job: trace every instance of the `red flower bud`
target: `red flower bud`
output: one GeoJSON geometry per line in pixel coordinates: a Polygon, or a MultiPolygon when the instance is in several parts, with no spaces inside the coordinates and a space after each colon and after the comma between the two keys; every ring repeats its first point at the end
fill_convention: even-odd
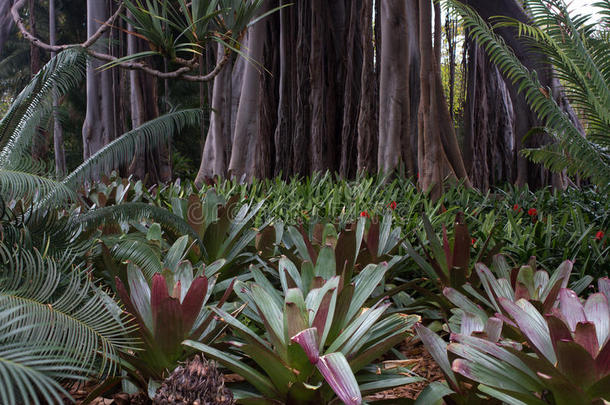
{"type": "Polygon", "coordinates": [[[393,201],[389,203],[388,206],[391,210],[395,210],[397,207],[397,203],[394,201],[393,201]]]}
{"type": "Polygon", "coordinates": [[[598,231],[596,234],[595,239],[600,240],[602,240],[604,236],[604,232],[602,231],[598,231]]]}
{"type": "Polygon", "coordinates": [[[362,211],[360,214],[361,217],[369,217],[369,215],[366,211],[362,211]]]}
{"type": "Polygon", "coordinates": [[[516,204],[513,206],[513,210],[515,211],[519,211],[520,208],[518,204],[516,204]]]}
{"type": "Polygon", "coordinates": [[[528,211],[528,215],[531,216],[536,216],[537,214],[537,210],[534,208],[530,208],[528,211]]]}

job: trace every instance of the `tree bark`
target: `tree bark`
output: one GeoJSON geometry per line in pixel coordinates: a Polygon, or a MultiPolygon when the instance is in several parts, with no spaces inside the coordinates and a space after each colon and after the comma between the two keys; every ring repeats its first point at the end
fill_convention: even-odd
{"type": "Polygon", "coordinates": [[[358,119],[358,171],[365,173],[374,173],[377,169],[377,150],[378,144],[377,121],[377,113],[376,109],[377,103],[378,85],[374,62],[374,32],[372,23],[373,19],[373,0],[363,0],[360,15],[362,59],[362,67],[360,84],[361,92],[358,119]]]}
{"type": "Polygon", "coordinates": [[[345,66],[345,82],[343,93],[343,105],[342,124],[340,140],[341,158],[339,172],[344,178],[354,178],[356,174],[358,166],[357,153],[358,139],[357,135],[358,127],[358,119],[361,94],[362,62],[363,54],[362,49],[360,27],[360,12],[363,5],[363,0],[353,0],[347,2],[348,22],[347,36],[345,41],[346,45],[345,66]]]}
{"type": "MultiPolygon", "coordinates": [[[[255,142],[255,151],[249,172],[258,178],[269,178],[273,176],[278,147],[288,149],[281,152],[284,157],[290,152],[290,142],[283,143],[280,139],[279,145],[275,140],[275,135],[278,125],[279,95],[279,87],[276,77],[281,76],[280,59],[280,16],[276,14],[267,18],[264,26],[267,31],[263,48],[263,56],[262,63],[268,71],[261,73],[259,95],[259,116],[257,136],[255,142]]],[[[276,7],[277,3],[270,6],[276,7]]]]}
{"type": "MultiPolygon", "coordinates": [[[[83,159],[87,159],[108,143],[116,138],[112,84],[112,73],[109,69],[101,70],[97,69],[103,64],[99,61],[91,59],[87,66],[86,96],[87,102],[85,119],[82,130],[83,148],[83,159]]],[[[99,27],[100,23],[107,20],[109,16],[109,5],[107,1],[95,0],[87,0],[87,36],[93,35],[99,27]]],[[[98,46],[103,47],[105,52],[109,51],[107,31],[98,41],[98,46]]],[[[95,178],[99,174],[93,174],[95,178]]]]}
{"type": "Polygon", "coordinates": [[[289,5],[291,1],[281,0],[281,6],[285,6],[280,10],[279,23],[279,61],[280,67],[278,80],[279,84],[279,98],[277,112],[277,125],[274,131],[275,161],[273,175],[282,175],[285,179],[293,174],[293,139],[296,139],[295,129],[296,125],[296,88],[295,83],[297,79],[296,55],[299,46],[294,47],[298,40],[298,36],[296,20],[298,8],[297,4],[289,5]]]}
{"type": "Polygon", "coordinates": [[[440,131],[438,123],[438,117],[433,116],[437,106],[436,91],[436,81],[434,76],[435,66],[435,59],[433,53],[431,21],[432,17],[430,0],[419,0],[419,36],[421,59],[420,71],[421,91],[421,97],[419,109],[419,130],[418,147],[419,183],[423,191],[429,191],[432,198],[439,199],[442,192],[442,183],[445,177],[451,173],[451,169],[448,164],[447,159],[441,147],[440,131]]]}
{"type": "Polygon", "coordinates": [[[381,44],[380,57],[378,61],[380,74],[379,107],[379,133],[378,156],[378,170],[386,174],[395,170],[402,161],[405,165],[410,176],[417,174],[417,165],[414,159],[416,151],[413,147],[412,137],[416,137],[417,131],[412,124],[417,122],[413,107],[419,103],[419,88],[415,74],[419,66],[420,53],[418,47],[419,33],[416,33],[418,9],[417,0],[405,1],[386,1],[380,3],[380,18],[381,44]],[[417,95],[413,96],[413,91],[417,89],[417,95]]]}
{"type": "Polygon", "coordinates": [[[8,38],[13,26],[13,20],[10,11],[13,1],[11,0],[5,0],[0,2],[0,56],[2,56],[2,52],[5,44],[8,38]]]}
{"type": "MultiPolygon", "coordinates": [[[[538,188],[546,185],[553,184],[559,187],[564,187],[566,183],[561,173],[552,175],[541,166],[530,162],[518,152],[524,148],[540,146],[551,141],[549,137],[541,134],[533,134],[524,141],[524,137],[533,128],[542,124],[527,103],[524,96],[518,93],[517,89],[510,81],[506,80],[507,85],[511,95],[515,116],[520,118],[515,121],[516,169],[516,176],[515,183],[520,186],[527,184],[533,188],[538,188]]],[[[535,70],[542,86],[550,89],[559,104],[564,106],[564,110],[570,115],[574,122],[579,121],[567,103],[562,102],[563,94],[559,82],[553,78],[553,70],[547,58],[520,38],[515,29],[507,27],[496,28],[496,33],[510,46],[523,65],[531,71],[535,70]]],[[[509,17],[525,23],[531,23],[519,0],[499,0],[491,2],[486,0],[463,0],[479,13],[487,22],[492,16],[501,15],[509,17]]]]}
{"type": "MultiPolygon", "coordinates": [[[[210,182],[215,176],[224,177],[227,175],[227,169],[229,145],[231,137],[231,108],[232,82],[231,78],[232,70],[232,62],[214,79],[211,105],[210,120],[202,155],[201,164],[195,182],[196,185],[201,186],[205,181],[210,182]]],[[[221,44],[217,44],[217,58],[222,58],[224,54],[224,48],[221,44]]]]}
{"type": "Polygon", "coordinates": [[[345,15],[334,15],[331,22],[329,8],[327,3],[320,0],[311,0],[311,55],[309,63],[309,69],[311,80],[310,104],[311,108],[311,171],[323,172],[329,170],[333,171],[337,170],[336,119],[337,110],[336,97],[336,72],[331,65],[335,62],[332,58],[338,51],[335,46],[335,38],[341,35],[344,29],[343,23],[345,15]],[[332,25],[335,36],[331,36],[329,31],[332,25]]]}
{"type": "Polygon", "coordinates": [[[299,1],[296,6],[297,8],[297,34],[295,62],[296,80],[292,88],[295,95],[294,114],[295,118],[294,129],[294,136],[292,156],[292,174],[306,175],[310,174],[311,150],[309,146],[311,141],[311,107],[309,102],[310,98],[311,80],[309,70],[312,40],[311,35],[311,6],[305,1],[299,1]]]}
{"type": "MultiPolygon", "coordinates": [[[[52,115],[53,125],[54,151],[55,161],[55,170],[57,178],[63,178],[66,173],[66,165],[64,144],[63,137],[63,129],[59,118],[58,109],[60,104],[58,98],[55,94],[53,97],[53,117],[52,115]]],[[[51,45],[56,45],[56,21],[55,0],[49,0],[49,40],[51,45]]],[[[55,57],[56,53],[52,52],[50,57],[55,57]]]]}
{"type": "MultiPolygon", "coordinates": [[[[136,128],[153,119],[159,117],[158,94],[158,87],[157,78],[141,71],[133,70],[129,72],[130,78],[130,99],[132,128],[136,128]]],[[[136,153],[128,171],[138,178],[146,181],[148,185],[158,184],[171,181],[172,177],[170,154],[170,144],[154,147],[146,143],[136,149],[136,153]]],[[[128,55],[143,51],[145,44],[142,40],[130,34],[128,38],[128,55]]]]}
{"type": "Polygon", "coordinates": [[[474,186],[483,191],[487,191],[492,186],[514,181],[515,161],[514,136],[513,128],[514,124],[514,116],[512,102],[508,89],[498,69],[489,60],[481,48],[471,43],[469,47],[468,78],[468,91],[466,100],[464,145],[465,159],[468,163],[467,169],[474,186]]]}
{"type": "MultiPolygon", "coordinates": [[[[248,172],[248,168],[252,166],[253,152],[252,148],[256,143],[257,132],[259,127],[258,105],[260,98],[260,83],[264,68],[260,65],[262,60],[266,33],[266,21],[261,21],[248,29],[248,43],[247,54],[248,62],[245,67],[234,132],[231,155],[229,166],[229,176],[239,181],[247,181],[252,174],[248,172]]],[[[269,0],[265,0],[258,14],[266,12],[269,8],[269,0]]]]}

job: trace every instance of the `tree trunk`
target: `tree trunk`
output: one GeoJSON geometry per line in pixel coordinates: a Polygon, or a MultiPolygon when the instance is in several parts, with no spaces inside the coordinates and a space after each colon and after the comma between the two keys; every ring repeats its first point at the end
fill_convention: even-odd
{"type": "Polygon", "coordinates": [[[311,6],[305,1],[299,1],[296,6],[297,8],[297,34],[295,62],[296,80],[292,88],[295,95],[294,114],[295,118],[294,129],[294,135],[292,155],[292,174],[296,174],[304,176],[310,174],[311,148],[309,147],[311,138],[311,107],[309,102],[310,98],[311,80],[309,70],[312,43],[311,30],[311,21],[312,15],[311,6]]]}
{"type": "Polygon", "coordinates": [[[10,11],[13,1],[11,0],[0,1],[0,56],[2,56],[2,52],[5,44],[8,38],[13,26],[13,20],[10,11]]]}
{"type": "Polygon", "coordinates": [[[337,110],[336,95],[336,81],[335,60],[331,59],[339,51],[335,46],[334,40],[344,32],[344,15],[334,15],[331,22],[329,4],[321,0],[311,0],[311,54],[309,65],[311,84],[310,102],[311,108],[311,171],[323,172],[329,170],[333,171],[337,170],[336,119],[337,110]],[[330,35],[331,25],[334,36],[330,35]]]}
{"type": "MultiPolygon", "coordinates": [[[[55,94],[53,97],[53,128],[54,146],[55,166],[55,170],[57,178],[63,178],[66,173],[66,165],[64,144],[63,137],[63,129],[58,115],[59,102],[58,98],[55,94]]],[[[51,45],[56,45],[56,21],[55,0],[49,0],[49,40],[51,45]]],[[[57,54],[51,52],[51,57],[53,57],[57,54]]]]}
{"type": "Polygon", "coordinates": [[[513,128],[514,122],[513,107],[509,92],[499,71],[489,60],[481,48],[472,43],[469,47],[468,78],[468,89],[465,114],[464,155],[469,176],[474,186],[483,191],[487,191],[490,186],[513,182],[515,161],[514,136],[513,128]]]}
{"type": "MultiPolygon", "coordinates": [[[[530,162],[518,152],[524,148],[537,147],[551,141],[549,137],[541,134],[533,134],[524,141],[524,137],[533,128],[542,124],[527,103],[524,96],[518,93],[517,89],[510,81],[506,80],[507,85],[511,95],[515,116],[520,118],[515,121],[515,147],[517,152],[516,175],[515,183],[520,186],[526,184],[533,188],[537,188],[551,184],[561,187],[565,186],[565,180],[561,174],[552,175],[541,166],[530,162]]],[[[564,110],[570,115],[574,122],[579,121],[567,103],[563,103],[561,99],[565,99],[558,81],[553,79],[553,69],[545,56],[533,48],[520,38],[516,30],[508,27],[502,27],[495,30],[512,49],[523,65],[531,71],[535,70],[542,86],[551,89],[559,104],[564,106],[564,110]]],[[[488,21],[492,16],[501,15],[509,17],[525,23],[531,23],[530,19],[523,9],[519,0],[499,0],[491,2],[486,0],[463,0],[480,14],[482,18],[488,21]]]]}
{"type": "Polygon", "coordinates": [[[442,183],[445,177],[451,173],[451,169],[441,147],[440,130],[438,123],[439,117],[434,116],[437,104],[436,94],[436,81],[434,76],[435,60],[433,53],[431,21],[432,17],[430,0],[419,0],[419,35],[421,59],[420,71],[421,91],[421,96],[419,110],[419,138],[418,147],[419,182],[422,189],[430,192],[432,199],[438,199],[442,192],[442,183]]]}
{"type": "MultiPolygon", "coordinates": [[[[253,158],[252,148],[255,144],[259,123],[258,110],[260,83],[263,68],[259,65],[263,59],[263,52],[266,33],[266,21],[261,21],[248,29],[248,45],[247,52],[248,62],[245,67],[233,138],[231,156],[229,166],[229,176],[240,181],[245,181],[252,175],[247,172],[253,158]]],[[[269,0],[265,0],[258,14],[266,12],[269,8],[269,0]]]]}
{"type": "MultiPolygon", "coordinates": [[[[133,70],[129,72],[130,78],[130,100],[132,128],[135,128],[159,116],[158,95],[158,87],[156,78],[141,71],[133,70]]],[[[133,160],[128,170],[132,174],[138,178],[144,180],[150,185],[171,181],[172,177],[170,154],[170,144],[154,147],[146,143],[137,149],[133,160]]],[[[128,38],[128,55],[143,51],[147,45],[140,39],[130,34],[128,38]]]]}
{"type": "MultiPolygon", "coordinates": [[[[35,131],[35,135],[32,140],[32,157],[37,160],[44,159],[49,151],[49,133],[43,128],[37,127],[35,131]]],[[[39,71],[41,67],[41,49],[30,42],[30,78],[33,78],[39,71]]],[[[28,20],[31,34],[37,37],[36,10],[36,2],[33,0],[28,0],[28,7],[29,16],[28,20]]]]}
{"type": "MultiPolygon", "coordinates": [[[[276,14],[269,17],[263,24],[267,31],[263,48],[263,66],[269,71],[261,73],[259,93],[259,112],[258,129],[254,147],[255,153],[251,161],[251,166],[248,171],[257,178],[269,178],[273,176],[277,153],[276,148],[286,147],[288,151],[281,151],[285,154],[290,152],[290,142],[275,143],[275,135],[278,125],[279,95],[279,87],[276,77],[281,76],[280,69],[280,44],[278,40],[280,36],[280,16],[276,14]]],[[[276,7],[275,3],[270,7],[276,7]]]]}
{"type": "Polygon", "coordinates": [[[345,178],[354,178],[358,169],[357,152],[358,139],[357,134],[358,128],[359,102],[361,98],[361,86],[363,55],[362,49],[360,27],[360,12],[363,5],[363,0],[353,0],[347,2],[348,26],[346,41],[345,70],[342,123],[340,140],[341,156],[339,174],[345,178]]]}
{"type": "Polygon", "coordinates": [[[386,1],[380,3],[380,18],[381,44],[380,57],[378,61],[380,74],[379,107],[379,127],[378,168],[380,172],[389,173],[395,170],[402,161],[405,165],[409,174],[414,175],[417,171],[417,165],[413,158],[416,152],[412,147],[412,139],[417,133],[411,124],[418,122],[413,114],[413,104],[419,104],[419,95],[412,97],[414,88],[419,93],[418,81],[414,75],[419,66],[418,34],[414,36],[417,25],[417,0],[405,1],[386,1]]]}
{"type": "MultiPolygon", "coordinates": [[[[82,130],[83,148],[83,159],[87,159],[116,137],[112,83],[112,73],[109,69],[101,70],[97,69],[103,64],[99,61],[90,59],[87,66],[86,96],[87,102],[85,119],[82,130]]],[[[109,5],[107,1],[95,0],[87,0],[87,35],[91,36],[98,29],[100,24],[109,18],[109,5]]],[[[106,32],[98,41],[98,46],[104,49],[104,52],[108,52],[108,33],[106,32]]]]}
{"type": "Polygon", "coordinates": [[[377,123],[377,113],[376,109],[377,103],[378,85],[374,62],[374,34],[372,20],[373,22],[373,0],[363,0],[360,15],[362,58],[362,68],[360,85],[361,89],[361,93],[358,118],[358,171],[365,173],[374,173],[377,169],[377,148],[378,144],[377,123]]]}
{"type": "Polygon", "coordinates": [[[298,39],[297,26],[296,22],[298,5],[289,5],[291,1],[281,0],[281,6],[288,6],[280,9],[279,23],[280,27],[279,34],[279,59],[280,67],[278,80],[279,84],[279,98],[277,112],[277,125],[274,132],[275,158],[274,175],[282,175],[285,179],[293,174],[293,140],[297,137],[295,133],[296,121],[296,90],[295,83],[297,79],[296,54],[299,46],[294,46],[298,39]]]}
{"type": "MultiPolygon", "coordinates": [[[[195,182],[199,186],[217,176],[224,177],[227,175],[227,164],[229,156],[228,152],[231,135],[231,108],[232,82],[231,78],[232,70],[232,65],[230,62],[219,74],[214,80],[209,125],[203,151],[200,167],[195,182]]],[[[224,54],[224,48],[221,44],[217,44],[217,58],[222,58],[224,54]]]]}

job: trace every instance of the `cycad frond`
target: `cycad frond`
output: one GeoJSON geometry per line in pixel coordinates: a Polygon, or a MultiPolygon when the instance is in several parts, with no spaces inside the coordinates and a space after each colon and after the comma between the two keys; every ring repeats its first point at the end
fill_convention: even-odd
{"type": "MultiPolygon", "coordinates": [[[[551,131],[552,135],[562,148],[562,153],[558,155],[556,148],[552,151],[548,148],[534,154],[530,150],[523,153],[552,168],[568,168],[572,173],[577,171],[599,184],[608,184],[610,180],[610,171],[608,150],[586,139],[563,111],[552,96],[551,89],[545,89],[541,84],[535,71],[531,71],[524,66],[510,48],[474,10],[456,0],[445,0],[445,4],[450,6],[459,16],[477,43],[485,49],[490,59],[515,85],[533,110],[551,131]],[[572,165],[573,162],[586,162],[586,165],[572,165]],[[565,160],[569,155],[573,160],[565,160]]],[[[568,63],[563,55],[556,51],[563,48],[558,45],[549,45],[554,39],[533,28],[527,28],[530,38],[539,39],[538,43],[550,42],[542,47],[556,53],[556,60],[563,60],[565,71],[571,72],[577,77],[582,71],[587,76],[587,70],[596,64],[587,60],[588,56],[579,55],[586,60],[576,63],[568,63]]],[[[585,90],[584,95],[596,94],[605,95],[604,86],[597,86],[596,90],[585,90]]],[[[588,54],[587,50],[583,48],[575,38],[573,46],[579,49],[578,53],[588,54]]],[[[604,107],[592,106],[592,110],[602,112],[604,107]]],[[[577,31],[572,33],[565,31],[564,35],[582,35],[577,31]]],[[[597,123],[603,123],[604,117],[597,115],[597,123]]],[[[527,30],[523,24],[517,24],[523,32],[527,30]]],[[[545,5],[539,0],[532,0],[531,3],[545,5]]],[[[561,0],[550,0],[554,3],[562,4],[561,0]]],[[[595,86],[596,81],[592,80],[591,89],[595,86]]]]}
{"type": "Polygon", "coordinates": [[[0,169],[0,193],[8,200],[26,199],[31,200],[37,200],[45,197],[52,193],[58,197],[62,201],[70,200],[74,201],[79,198],[76,192],[62,183],[46,177],[23,171],[0,169]]]}
{"type": "Polygon", "coordinates": [[[95,209],[81,215],[72,218],[73,224],[82,226],[86,229],[90,229],[108,222],[138,222],[144,219],[149,219],[158,223],[167,231],[177,238],[183,235],[188,235],[204,249],[203,244],[199,236],[185,220],[163,208],[158,207],[145,203],[133,202],[95,209]]]}
{"type": "Polygon", "coordinates": [[[160,146],[169,140],[171,136],[187,126],[197,125],[201,118],[201,109],[190,109],[172,112],[152,120],[128,132],[105,146],[84,162],[65,178],[63,182],[66,186],[74,189],[81,182],[89,178],[91,174],[98,170],[105,170],[109,172],[121,164],[130,162],[139,148],[160,146]]]}
{"type": "Polygon", "coordinates": [[[0,123],[0,168],[12,168],[12,164],[19,161],[21,156],[26,154],[26,149],[35,133],[35,129],[52,107],[52,98],[53,94],[60,96],[81,83],[85,74],[86,54],[81,50],[74,48],[60,53],[45,65],[36,75],[28,85],[17,97],[0,123]]]}
{"type": "MultiPolygon", "coordinates": [[[[2,263],[0,278],[0,316],[7,317],[8,321],[3,323],[5,330],[0,335],[0,348],[11,353],[12,361],[0,355],[0,367],[11,371],[5,374],[1,373],[5,383],[0,385],[0,398],[10,398],[16,386],[22,400],[31,399],[25,403],[38,403],[37,393],[58,393],[57,387],[49,382],[48,378],[67,378],[80,379],[92,374],[102,375],[114,372],[119,351],[134,350],[136,341],[129,337],[130,327],[126,325],[122,311],[110,297],[91,282],[88,273],[72,264],[72,258],[67,254],[58,260],[43,256],[37,250],[27,251],[22,249],[12,250],[0,243],[0,256],[2,263]],[[36,362],[31,358],[34,354],[38,355],[36,362]],[[28,386],[23,384],[29,380],[28,386]]],[[[49,403],[59,402],[46,398],[49,403]]],[[[16,403],[11,401],[2,403],[16,403]]]]}

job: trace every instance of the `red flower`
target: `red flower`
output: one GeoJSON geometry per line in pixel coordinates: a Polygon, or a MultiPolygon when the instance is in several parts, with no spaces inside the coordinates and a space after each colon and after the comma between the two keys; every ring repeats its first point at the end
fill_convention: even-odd
{"type": "Polygon", "coordinates": [[[362,211],[360,214],[361,217],[369,217],[369,215],[366,211],[362,211]]]}
{"type": "Polygon", "coordinates": [[[518,204],[516,204],[513,206],[513,210],[515,211],[519,211],[520,208],[518,204]]]}
{"type": "Polygon", "coordinates": [[[531,216],[537,216],[537,210],[534,208],[530,208],[528,211],[528,215],[531,216]]]}
{"type": "Polygon", "coordinates": [[[596,234],[595,239],[600,240],[602,240],[604,236],[604,232],[602,231],[598,231],[596,234]]]}
{"type": "Polygon", "coordinates": [[[393,201],[389,203],[388,206],[391,210],[395,210],[397,207],[397,203],[394,201],[393,201]]]}
{"type": "Polygon", "coordinates": [[[471,238],[471,245],[474,245],[475,244],[477,239],[475,238],[471,238]]]}

